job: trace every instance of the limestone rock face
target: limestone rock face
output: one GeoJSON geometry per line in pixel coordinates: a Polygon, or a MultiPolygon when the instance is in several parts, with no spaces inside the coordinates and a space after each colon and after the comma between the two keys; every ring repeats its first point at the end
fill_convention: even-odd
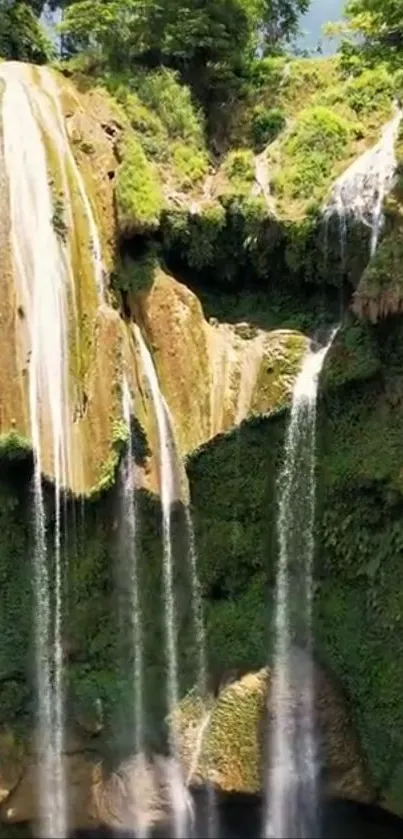
{"type": "MultiPolygon", "coordinates": [[[[192,783],[200,783],[209,779],[226,791],[257,792],[262,790],[264,755],[268,746],[267,727],[267,701],[270,725],[270,673],[266,668],[258,672],[248,674],[225,687],[209,708],[204,708],[200,701],[189,695],[182,703],[176,719],[181,739],[181,754],[183,762],[192,776],[192,783]],[[194,759],[196,741],[200,744],[197,766],[194,759]]],[[[366,802],[374,800],[374,791],[368,781],[365,768],[343,699],[324,671],[316,667],[316,716],[326,779],[326,789],[330,794],[366,802]]],[[[298,702],[298,697],[294,696],[289,699],[292,704],[298,702]]]]}
{"type": "MultiPolygon", "coordinates": [[[[66,774],[69,796],[69,822],[72,827],[84,827],[94,823],[92,815],[92,796],[94,768],[92,763],[84,754],[64,755],[64,770],[66,774]]],[[[4,801],[0,811],[0,821],[7,824],[17,824],[23,822],[29,822],[34,825],[39,821],[40,814],[38,808],[39,799],[37,786],[38,780],[38,768],[35,760],[31,759],[27,763],[18,784],[4,801]]]]}
{"type": "Polygon", "coordinates": [[[2,369],[0,375],[0,441],[3,449],[30,446],[32,435],[32,370],[36,370],[36,388],[41,394],[36,406],[43,473],[54,478],[58,454],[65,465],[61,483],[77,494],[87,494],[104,481],[105,464],[109,464],[114,452],[114,427],[120,407],[116,390],[116,344],[121,332],[121,320],[106,304],[103,289],[107,267],[112,264],[115,235],[111,177],[117,164],[111,136],[101,127],[114,120],[100,94],[80,96],[69,83],[50,70],[12,62],[1,64],[0,175],[3,199],[0,215],[1,273],[2,294],[0,308],[2,369]],[[55,432],[51,425],[62,425],[63,451],[56,454],[55,432]],[[55,382],[61,382],[62,395],[56,405],[55,382]],[[31,135],[30,143],[24,146],[24,136],[31,135]]]}
{"type": "Polygon", "coordinates": [[[135,304],[136,317],[153,353],[163,391],[172,411],[176,427],[178,445],[182,454],[187,454],[215,436],[236,426],[246,418],[282,407],[288,403],[295,378],[308,343],[306,338],[300,333],[289,330],[275,330],[268,332],[252,327],[248,324],[231,324],[207,321],[199,301],[193,292],[170,276],[158,271],[150,291],[139,296],[135,304]]]}

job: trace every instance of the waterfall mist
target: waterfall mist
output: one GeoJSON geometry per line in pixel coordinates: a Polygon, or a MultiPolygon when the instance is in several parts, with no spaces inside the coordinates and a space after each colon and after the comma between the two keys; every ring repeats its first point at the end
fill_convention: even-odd
{"type": "Polygon", "coordinates": [[[314,675],[312,653],[312,604],[314,541],[316,412],[319,377],[324,361],[335,335],[334,330],[328,344],[318,351],[309,351],[294,386],[291,414],[285,440],[284,463],[279,479],[279,498],[277,523],[279,552],[276,586],[275,615],[275,647],[271,696],[271,723],[264,834],[267,839],[306,839],[317,835],[318,823],[317,809],[315,724],[314,715],[314,675]],[[299,654],[293,645],[295,641],[302,650],[299,654]]]}

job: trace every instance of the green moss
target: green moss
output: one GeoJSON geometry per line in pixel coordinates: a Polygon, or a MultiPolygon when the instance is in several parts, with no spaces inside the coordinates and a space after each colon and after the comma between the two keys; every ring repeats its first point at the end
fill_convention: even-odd
{"type": "Polygon", "coordinates": [[[10,431],[9,433],[0,435],[0,458],[6,458],[12,460],[24,458],[32,451],[32,445],[29,440],[15,431],[10,431]]]}
{"type": "Polygon", "coordinates": [[[117,174],[116,189],[116,197],[119,227],[124,234],[139,233],[158,228],[163,204],[163,200],[160,183],[156,171],[148,161],[141,145],[134,135],[127,134],[122,151],[123,158],[117,174]]]}
{"type": "Polygon", "coordinates": [[[89,499],[94,500],[111,488],[114,484],[116,479],[116,472],[122,454],[127,444],[128,440],[129,431],[126,424],[123,420],[114,420],[112,431],[111,446],[111,451],[109,456],[102,467],[99,481],[91,490],[88,496],[89,499]]]}
{"type": "Polygon", "coordinates": [[[376,336],[373,329],[367,323],[361,322],[352,316],[348,316],[338,333],[330,355],[325,366],[322,381],[325,388],[337,387],[348,382],[356,381],[361,382],[374,376],[381,370],[382,364],[379,356],[376,336]]]}
{"type": "Polygon", "coordinates": [[[280,334],[276,339],[273,335],[273,345],[269,354],[265,355],[261,363],[257,379],[252,396],[252,410],[263,413],[279,409],[289,404],[290,396],[294,380],[300,368],[303,356],[306,350],[307,343],[304,335],[290,334],[285,337],[280,334]]]}
{"type": "Polygon", "coordinates": [[[396,228],[380,245],[374,257],[369,264],[361,277],[355,296],[354,309],[360,316],[373,322],[401,311],[403,307],[403,232],[396,228]]]}

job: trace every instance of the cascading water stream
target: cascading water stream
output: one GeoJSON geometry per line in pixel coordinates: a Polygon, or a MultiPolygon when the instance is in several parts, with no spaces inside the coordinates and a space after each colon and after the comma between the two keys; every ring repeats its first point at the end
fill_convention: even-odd
{"type": "MultiPolygon", "coordinates": [[[[175,602],[173,584],[173,564],[170,517],[172,505],[175,499],[174,486],[174,475],[178,457],[175,444],[174,423],[167,404],[160,390],[153,359],[139,329],[135,325],[134,332],[139,345],[144,369],[151,391],[157,422],[160,452],[160,468],[161,498],[163,518],[163,549],[166,641],[168,676],[168,712],[170,720],[170,746],[172,756],[177,759],[179,750],[176,733],[172,724],[174,713],[178,706],[178,670],[175,619],[175,602]]],[[[204,701],[207,695],[207,675],[204,624],[200,589],[197,572],[197,557],[193,524],[189,508],[186,506],[185,517],[188,541],[188,559],[191,577],[192,591],[192,607],[197,649],[197,686],[200,697],[204,701]]],[[[186,836],[187,824],[186,796],[184,796],[184,781],[180,769],[172,780],[171,789],[176,836],[186,836]]],[[[214,797],[214,792],[208,787],[208,836],[214,836],[216,831],[214,797]]],[[[207,711],[201,737],[197,747],[200,753],[194,759],[198,761],[210,715],[207,711]]]]}
{"type": "MultiPolygon", "coordinates": [[[[62,489],[71,484],[72,468],[69,369],[69,321],[72,313],[76,322],[74,281],[69,238],[65,241],[57,233],[53,221],[55,211],[47,146],[47,138],[56,154],[69,226],[73,230],[74,220],[67,168],[72,173],[80,194],[92,241],[96,240],[95,251],[100,246],[85,187],[69,146],[60,106],[57,87],[49,70],[42,68],[36,75],[28,65],[8,62],[0,65],[0,78],[3,82],[2,115],[4,154],[9,193],[11,251],[18,291],[22,304],[23,317],[21,330],[29,347],[28,366],[28,392],[30,423],[34,460],[34,582],[37,701],[37,734],[40,831],[42,837],[65,837],[68,831],[66,789],[63,760],[64,742],[63,652],[62,637],[64,573],[61,548],[62,512],[62,489]],[[44,462],[52,472],[54,484],[54,555],[48,555],[42,477],[44,462]]],[[[94,281],[99,283],[100,257],[94,254],[94,281]]]]}
{"type": "Polygon", "coordinates": [[[54,78],[47,68],[41,67],[39,71],[43,90],[49,99],[56,118],[52,133],[58,140],[59,155],[61,160],[66,159],[71,167],[82,201],[89,227],[95,282],[100,301],[104,301],[104,269],[101,240],[95,220],[94,215],[85,187],[84,181],[76,162],[70,146],[60,102],[59,91],[54,78]]]}
{"type": "Polygon", "coordinates": [[[34,564],[36,605],[36,642],[38,709],[38,749],[43,758],[39,762],[39,780],[42,836],[66,836],[66,802],[63,763],[63,712],[61,627],[62,617],[62,579],[60,545],[60,489],[66,478],[67,448],[66,442],[67,344],[68,320],[66,286],[66,257],[52,225],[53,207],[48,178],[47,160],[42,136],[34,114],[27,84],[23,75],[16,76],[7,66],[0,69],[0,76],[5,82],[3,101],[3,121],[5,160],[9,179],[12,253],[24,303],[30,335],[31,353],[29,368],[29,403],[34,456],[35,530],[34,564]],[[42,485],[42,434],[48,430],[51,437],[55,490],[55,563],[53,601],[53,628],[51,624],[51,589],[49,581],[45,516],[42,485]]]}
{"type": "Polygon", "coordinates": [[[384,199],[393,186],[397,164],[395,150],[395,145],[403,113],[399,107],[393,119],[384,127],[380,141],[357,159],[336,181],[325,208],[325,219],[335,215],[339,218],[340,235],[343,259],[345,258],[349,217],[355,218],[371,230],[370,253],[372,257],[377,248],[383,224],[383,209],[384,199]]]}
{"type": "MultiPolygon", "coordinates": [[[[132,407],[132,400],[128,383],[125,376],[123,382],[123,416],[129,430],[129,437],[127,450],[123,465],[123,508],[122,523],[123,533],[122,548],[125,555],[125,561],[129,563],[126,586],[128,582],[130,601],[129,605],[130,611],[129,619],[131,623],[134,665],[133,669],[132,690],[133,700],[135,753],[141,759],[144,747],[144,717],[143,694],[143,645],[141,608],[139,594],[138,566],[136,541],[137,519],[135,492],[136,488],[135,475],[135,465],[131,431],[132,407]]],[[[145,839],[147,832],[144,825],[137,820],[134,825],[135,835],[145,839]]],[[[135,807],[135,815],[143,810],[135,807]]]]}
{"type": "Polygon", "coordinates": [[[151,355],[139,329],[134,325],[135,336],[137,340],[146,377],[149,384],[156,417],[159,441],[160,473],[160,487],[162,511],[163,539],[163,570],[167,672],[167,700],[169,723],[169,743],[171,755],[174,759],[172,763],[172,776],[169,780],[176,838],[185,836],[187,827],[187,812],[184,791],[184,784],[178,760],[178,745],[173,723],[174,714],[179,701],[175,601],[173,582],[173,560],[171,534],[171,509],[175,499],[174,490],[174,458],[172,450],[172,440],[165,403],[160,390],[157,375],[151,355]]]}
{"type": "Polygon", "coordinates": [[[335,329],[326,347],[308,353],[294,387],[291,414],[286,436],[283,468],[279,481],[278,531],[279,553],[276,587],[275,616],[275,649],[272,688],[270,701],[272,721],[269,745],[270,764],[267,782],[264,836],[276,839],[307,839],[315,835],[317,814],[316,759],[314,711],[314,680],[312,650],[312,598],[314,543],[316,411],[319,377],[328,351],[336,334],[335,329]],[[302,649],[299,654],[293,647],[295,637],[302,649]]]}

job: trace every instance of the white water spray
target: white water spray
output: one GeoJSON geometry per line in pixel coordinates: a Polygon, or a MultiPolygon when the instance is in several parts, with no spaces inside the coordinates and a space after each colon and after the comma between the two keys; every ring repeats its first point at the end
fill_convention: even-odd
{"type": "Polygon", "coordinates": [[[370,244],[370,252],[373,257],[377,247],[383,224],[383,206],[385,197],[393,187],[397,164],[395,152],[395,147],[403,112],[399,109],[392,120],[385,126],[380,141],[358,158],[336,182],[325,208],[325,216],[329,217],[334,214],[338,216],[339,220],[342,246],[345,254],[347,231],[347,223],[350,216],[355,218],[370,229],[371,233],[370,244]]]}
{"type": "Polygon", "coordinates": [[[315,728],[314,717],[314,679],[312,653],[312,583],[314,548],[315,480],[316,410],[319,377],[328,351],[336,333],[335,329],[327,346],[315,352],[309,351],[294,387],[291,415],[286,435],[283,469],[279,481],[278,535],[279,553],[276,587],[275,620],[275,651],[271,700],[272,726],[270,740],[270,767],[267,790],[264,835],[274,839],[307,839],[315,834],[317,808],[315,728]],[[294,636],[303,648],[299,654],[293,647],[294,636]]]}

